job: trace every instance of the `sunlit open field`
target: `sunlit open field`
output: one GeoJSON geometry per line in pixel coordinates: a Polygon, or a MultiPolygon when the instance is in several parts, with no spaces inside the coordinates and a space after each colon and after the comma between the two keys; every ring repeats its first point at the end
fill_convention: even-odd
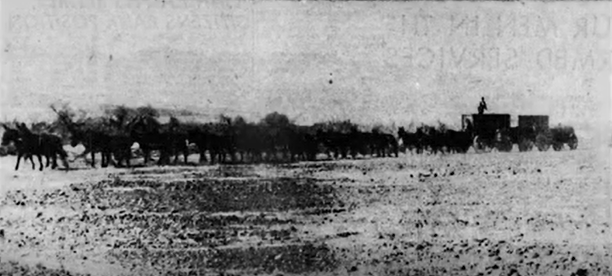
{"type": "Polygon", "coordinates": [[[435,156],[409,154],[394,158],[309,162],[278,165],[175,166],[126,169],[81,167],[70,171],[32,171],[29,162],[14,172],[15,157],[1,157],[0,224],[0,274],[15,275],[84,275],[165,275],[169,274],[198,275],[478,275],[612,275],[611,209],[609,151],[605,149],[554,152],[500,153],[435,156]]]}

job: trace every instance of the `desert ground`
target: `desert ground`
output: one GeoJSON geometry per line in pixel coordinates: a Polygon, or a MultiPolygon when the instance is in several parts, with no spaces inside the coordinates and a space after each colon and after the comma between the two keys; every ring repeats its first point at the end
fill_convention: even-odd
{"type": "Polygon", "coordinates": [[[91,169],[79,160],[69,172],[58,170],[33,171],[29,162],[14,172],[15,157],[0,157],[0,275],[471,275],[612,275],[612,252],[609,148],[554,152],[504,153],[440,155],[402,155],[398,158],[372,158],[271,165],[205,165],[153,166],[129,169],[103,168],[91,169]]]}

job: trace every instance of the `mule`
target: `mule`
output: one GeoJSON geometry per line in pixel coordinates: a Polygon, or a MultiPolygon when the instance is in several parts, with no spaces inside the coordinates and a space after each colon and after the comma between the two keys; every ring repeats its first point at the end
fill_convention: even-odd
{"type": "Polygon", "coordinates": [[[67,160],[67,154],[63,148],[60,137],[49,133],[38,134],[32,133],[23,123],[17,125],[17,130],[4,125],[5,131],[2,138],[2,145],[7,145],[13,142],[17,151],[17,162],[14,170],[18,170],[21,158],[24,157],[24,160],[30,160],[32,164],[32,168],[35,169],[35,163],[32,156],[36,156],[40,165],[39,170],[42,171],[43,167],[42,156],[45,156],[47,160],[47,167],[49,166],[51,159],[53,162],[53,168],[57,168],[57,155],[60,155],[60,157],[64,163],[65,169],[68,170],[69,166],[67,160]]]}

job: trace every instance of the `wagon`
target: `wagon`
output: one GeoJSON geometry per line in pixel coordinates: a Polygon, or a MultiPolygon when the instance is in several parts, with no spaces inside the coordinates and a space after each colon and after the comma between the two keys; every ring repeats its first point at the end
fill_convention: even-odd
{"type": "Polygon", "coordinates": [[[511,134],[513,143],[518,144],[519,151],[523,152],[532,150],[534,144],[540,151],[544,151],[548,149],[550,145],[549,117],[545,115],[518,115],[518,126],[511,129],[511,134]]]}
{"type": "Polygon", "coordinates": [[[470,114],[466,115],[462,115],[462,127],[464,131],[471,131],[473,137],[473,146],[476,152],[489,152],[494,148],[498,149],[498,151],[510,151],[512,148],[512,141],[509,133],[511,116],[508,114],[470,114]],[[470,130],[469,128],[470,122],[472,126],[470,130]]]}
{"type": "Polygon", "coordinates": [[[568,126],[549,127],[549,118],[545,115],[518,115],[519,120],[518,127],[511,129],[513,143],[517,143],[519,147],[519,151],[530,151],[535,144],[539,151],[546,151],[552,146],[555,151],[561,150],[566,143],[571,151],[577,148],[578,140],[573,128],[568,126]]]}

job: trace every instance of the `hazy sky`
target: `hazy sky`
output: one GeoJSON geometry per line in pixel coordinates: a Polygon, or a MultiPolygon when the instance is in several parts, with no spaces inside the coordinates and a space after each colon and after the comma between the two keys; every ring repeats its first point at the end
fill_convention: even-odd
{"type": "Polygon", "coordinates": [[[451,125],[460,124],[460,114],[475,112],[481,96],[486,97],[491,112],[517,114],[549,114],[553,123],[578,124],[600,120],[608,122],[610,117],[610,3],[571,3],[375,2],[189,1],[83,1],[67,0],[41,1],[15,6],[23,0],[9,1],[2,0],[3,37],[1,103],[2,119],[35,120],[52,116],[48,104],[62,102],[91,111],[101,104],[153,105],[174,108],[189,108],[213,116],[221,112],[258,118],[271,111],[282,112],[302,123],[334,119],[351,119],[358,122],[431,122],[439,119],[451,125]]]}

